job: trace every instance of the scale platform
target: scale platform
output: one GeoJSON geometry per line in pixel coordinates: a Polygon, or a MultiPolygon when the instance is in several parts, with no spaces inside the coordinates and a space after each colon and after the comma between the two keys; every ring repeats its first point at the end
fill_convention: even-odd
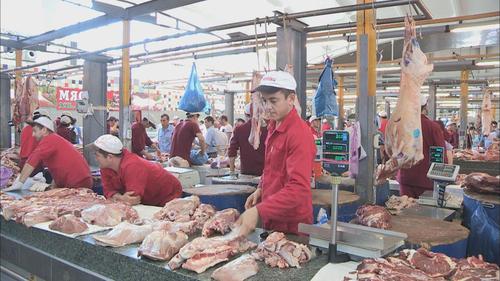
{"type": "MultiPolygon", "coordinates": [[[[456,211],[454,210],[444,208],[440,208],[433,206],[420,205],[413,207],[404,209],[397,215],[404,216],[421,216],[428,217],[440,220],[448,221],[452,221],[455,216],[456,211]]],[[[436,203],[434,199],[434,205],[436,203]]]]}
{"type": "MultiPolygon", "coordinates": [[[[338,250],[356,257],[371,258],[383,257],[393,252],[404,244],[405,239],[407,239],[407,234],[398,232],[342,222],[337,222],[337,244],[338,250]]],[[[299,232],[308,233],[310,239],[309,244],[320,248],[328,249],[331,237],[331,228],[329,224],[315,225],[304,224],[300,223],[298,227],[299,232]]]]}

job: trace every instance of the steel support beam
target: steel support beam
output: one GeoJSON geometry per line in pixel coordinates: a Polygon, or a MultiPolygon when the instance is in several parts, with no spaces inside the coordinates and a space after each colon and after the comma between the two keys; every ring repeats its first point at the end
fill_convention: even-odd
{"type": "Polygon", "coordinates": [[[277,30],[277,51],[276,68],[284,70],[287,64],[293,66],[293,75],[297,83],[297,87],[296,92],[299,103],[302,110],[301,115],[305,120],[306,114],[306,102],[307,98],[306,93],[306,85],[307,51],[306,44],[307,34],[302,30],[293,29],[287,26],[285,27],[279,27],[277,30]]]}
{"type": "MultiPolygon", "coordinates": [[[[82,88],[83,91],[87,91],[89,95],[89,103],[92,105],[93,113],[84,117],[83,120],[83,147],[85,147],[89,144],[94,142],[98,137],[106,133],[107,103],[106,95],[107,91],[107,64],[110,58],[106,57],[94,57],[92,58],[87,58],[84,63],[83,83],[82,88]]],[[[92,167],[98,167],[98,164],[92,151],[85,149],[84,151],[84,155],[88,163],[92,167]]]]}
{"type": "Polygon", "coordinates": [[[468,85],[467,81],[469,76],[469,70],[461,70],[461,79],[462,81],[460,85],[460,117],[459,140],[459,148],[465,148],[466,144],[465,139],[468,121],[468,85]]]}
{"type": "Polygon", "coordinates": [[[228,122],[233,126],[234,126],[234,97],[235,93],[233,92],[225,92],[225,113],[228,118],[228,122]]]}
{"type": "Polygon", "coordinates": [[[339,130],[343,130],[344,128],[344,80],[344,76],[339,76],[338,79],[338,111],[339,109],[338,116],[338,120],[337,129],[339,130]]]}
{"type": "MultiPolygon", "coordinates": [[[[376,131],[374,119],[375,119],[376,107],[376,34],[374,28],[375,24],[374,19],[375,17],[374,10],[357,11],[357,33],[358,37],[357,44],[357,81],[358,85],[357,92],[357,103],[356,108],[358,121],[360,122],[361,134],[361,144],[367,153],[367,157],[359,162],[359,175],[364,175],[356,178],[355,190],[363,202],[375,202],[374,191],[374,176],[376,160],[375,156],[373,142],[376,131]]],[[[369,4],[373,0],[357,0],[357,4],[369,4]]]]}
{"type": "MultiPolygon", "coordinates": [[[[130,111],[131,97],[130,90],[131,92],[131,75],[129,47],[122,49],[122,67],[120,73],[120,102],[119,119],[120,135],[123,142],[124,146],[130,149],[131,145],[131,115],[130,111]]],[[[130,21],[126,20],[123,23],[123,44],[128,44],[130,41],[130,21]]]]}
{"type": "Polygon", "coordinates": [[[427,108],[428,110],[428,116],[429,116],[431,120],[436,120],[436,99],[437,85],[434,83],[429,83],[429,95],[427,108]]]}
{"type": "Polygon", "coordinates": [[[11,120],[11,101],[10,94],[11,84],[10,77],[5,74],[0,74],[0,135],[0,149],[10,148],[12,144],[11,141],[11,128],[8,124],[8,121],[11,120]]]}

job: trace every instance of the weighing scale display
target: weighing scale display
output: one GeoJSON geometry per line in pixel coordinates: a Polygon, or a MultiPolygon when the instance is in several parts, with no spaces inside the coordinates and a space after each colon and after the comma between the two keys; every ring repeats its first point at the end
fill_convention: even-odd
{"type": "Polygon", "coordinates": [[[319,139],[315,139],[316,151],[316,155],[315,160],[319,160],[318,161],[322,159],[322,140],[320,137],[319,139]]]}
{"type": "Polygon", "coordinates": [[[444,147],[432,146],[430,148],[430,162],[433,163],[444,163],[444,147]]]}
{"type": "Polygon", "coordinates": [[[454,182],[455,180],[459,170],[459,166],[455,165],[450,165],[439,163],[432,163],[427,175],[428,178],[441,181],[454,182]]]}
{"type": "Polygon", "coordinates": [[[329,131],[325,131],[323,135],[323,168],[333,175],[338,176],[349,170],[349,133],[346,131],[337,131],[331,130],[329,131]]]}
{"type": "Polygon", "coordinates": [[[325,154],[324,156],[324,160],[325,159],[336,161],[340,161],[343,162],[348,161],[348,155],[336,154],[325,154]]]}

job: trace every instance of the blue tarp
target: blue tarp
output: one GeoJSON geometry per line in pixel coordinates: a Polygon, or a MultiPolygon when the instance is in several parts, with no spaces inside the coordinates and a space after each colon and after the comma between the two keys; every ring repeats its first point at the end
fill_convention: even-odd
{"type": "Polygon", "coordinates": [[[474,212],[471,218],[470,233],[468,244],[468,256],[472,255],[476,256],[481,254],[486,261],[500,265],[500,226],[496,221],[489,217],[484,208],[480,203],[474,212]]]}
{"type": "Polygon", "coordinates": [[[313,110],[313,114],[318,117],[334,116],[338,116],[338,105],[336,99],[336,94],[334,88],[337,83],[333,78],[332,65],[333,61],[328,57],[325,61],[325,66],[321,74],[319,79],[319,83],[314,99],[313,110]]]}
{"type": "Polygon", "coordinates": [[[179,103],[179,109],[188,112],[204,112],[210,109],[210,107],[206,101],[202,87],[198,77],[195,63],[193,63],[191,72],[184,94],[181,99],[179,103]]]}

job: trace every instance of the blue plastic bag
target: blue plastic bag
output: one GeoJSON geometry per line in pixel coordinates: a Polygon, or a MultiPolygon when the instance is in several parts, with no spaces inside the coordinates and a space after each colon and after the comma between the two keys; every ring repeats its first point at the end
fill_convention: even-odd
{"type": "Polygon", "coordinates": [[[194,165],[202,165],[208,162],[208,157],[207,153],[203,153],[203,155],[200,150],[191,150],[190,156],[191,162],[194,165]]]}
{"type": "Polygon", "coordinates": [[[486,261],[493,263],[500,264],[500,225],[487,215],[487,214],[483,206],[479,205],[472,215],[471,221],[470,234],[468,242],[468,256],[474,255],[475,256],[481,254],[486,261]]]}
{"type": "Polygon", "coordinates": [[[325,66],[320,76],[319,80],[319,84],[316,93],[314,97],[314,102],[313,106],[315,115],[319,117],[334,116],[338,116],[338,105],[336,99],[336,94],[334,88],[337,83],[333,78],[332,65],[332,61],[329,57],[325,61],[325,66]]]}
{"type": "Polygon", "coordinates": [[[207,104],[210,108],[205,98],[204,93],[202,88],[198,77],[195,63],[193,63],[191,72],[184,94],[181,99],[179,103],[179,109],[188,112],[202,112],[207,109],[207,104]]]}

